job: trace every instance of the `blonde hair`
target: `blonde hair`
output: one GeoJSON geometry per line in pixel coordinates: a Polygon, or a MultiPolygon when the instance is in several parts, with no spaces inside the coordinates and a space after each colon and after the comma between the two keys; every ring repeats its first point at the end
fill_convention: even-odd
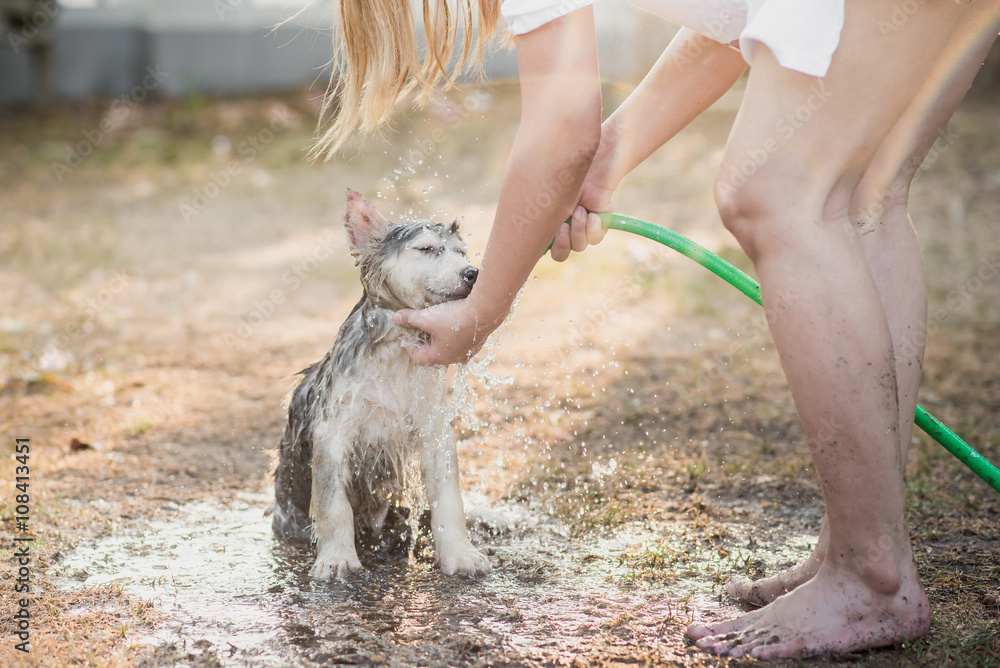
{"type": "Polygon", "coordinates": [[[418,89],[418,102],[424,102],[442,79],[450,86],[454,84],[456,76],[469,65],[481,70],[485,46],[495,35],[500,22],[500,0],[451,0],[452,8],[447,0],[422,0],[424,50],[420,53],[414,12],[410,0],[340,0],[339,25],[334,27],[334,66],[321,110],[319,136],[309,155],[313,159],[330,160],[356,130],[365,135],[377,134],[387,123],[394,106],[412,91],[418,89]],[[474,25],[473,1],[478,3],[478,22],[474,25]],[[456,49],[460,30],[462,34],[460,49],[456,49]]]}

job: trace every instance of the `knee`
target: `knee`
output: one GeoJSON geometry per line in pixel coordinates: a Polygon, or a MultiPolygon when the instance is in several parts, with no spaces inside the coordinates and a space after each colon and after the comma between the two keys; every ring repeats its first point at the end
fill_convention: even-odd
{"type": "Polygon", "coordinates": [[[763,252],[801,249],[802,245],[816,242],[815,230],[819,226],[827,235],[848,236],[850,196],[858,184],[856,175],[850,172],[833,170],[830,166],[818,166],[808,153],[792,154],[775,156],[751,168],[746,160],[742,162],[724,159],[714,185],[714,193],[722,223],[734,236],[755,265],[763,252]]]}
{"type": "Polygon", "coordinates": [[[773,235],[773,227],[779,223],[779,216],[788,203],[777,187],[771,174],[761,171],[748,176],[739,171],[726,170],[724,166],[720,171],[714,184],[714,195],[721,220],[725,228],[732,234],[751,260],[755,262],[761,251],[768,246],[766,237],[773,235]]]}

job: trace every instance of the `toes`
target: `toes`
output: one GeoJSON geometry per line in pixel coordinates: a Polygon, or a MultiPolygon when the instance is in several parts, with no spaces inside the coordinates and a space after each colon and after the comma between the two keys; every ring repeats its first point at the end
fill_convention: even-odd
{"type": "Polygon", "coordinates": [[[692,625],[687,629],[687,636],[695,641],[696,647],[716,654],[738,658],[750,655],[755,648],[779,641],[775,628],[760,619],[756,612],[720,624],[708,626],[692,625]]]}
{"type": "Polygon", "coordinates": [[[749,656],[759,659],[766,659],[784,657],[797,657],[801,658],[805,656],[806,643],[801,639],[783,642],[777,635],[774,635],[758,645],[749,650],[749,656]]]}
{"type": "Polygon", "coordinates": [[[755,649],[759,647],[774,643],[779,642],[779,637],[774,634],[772,630],[762,629],[764,630],[749,631],[740,637],[736,646],[729,652],[729,656],[736,658],[740,658],[748,655],[752,656],[755,649]]]}
{"type": "MultiPolygon", "coordinates": [[[[787,657],[801,657],[809,655],[809,647],[805,639],[788,634],[786,630],[771,628],[755,629],[751,628],[741,633],[734,632],[704,636],[694,644],[701,649],[719,656],[728,656],[734,658],[750,657],[760,659],[787,657]]],[[[705,630],[709,627],[699,627],[705,630]]]]}
{"type": "Polygon", "coordinates": [[[733,634],[729,634],[725,636],[712,636],[704,638],[696,643],[696,646],[703,650],[719,656],[730,656],[736,658],[742,656],[744,650],[738,638],[733,634]]]}
{"type": "Polygon", "coordinates": [[[718,655],[725,655],[729,649],[729,645],[723,636],[708,636],[696,642],[696,646],[700,649],[711,652],[718,655]]]}
{"type": "Polygon", "coordinates": [[[746,598],[748,594],[751,590],[754,582],[745,576],[737,575],[732,577],[725,583],[725,589],[728,595],[733,598],[742,600],[746,598]]]}
{"type": "Polygon", "coordinates": [[[735,619],[710,625],[701,625],[693,624],[688,627],[686,634],[688,638],[697,641],[709,637],[721,637],[742,632],[747,626],[750,620],[747,615],[735,619]]]}
{"type": "Polygon", "coordinates": [[[755,581],[740,575],[730,577],[725,586],[726,592],[731,598],[753,606],[762,607],[770,603],[776,598],[789,590],[785,584],[776,578],[767,578],[755,581]]]}
{"type": "Polygon", "coordinates": [[[712,629],[707,626],[695,624],[690,624],[685,633],[686,637],[694,641],[697,641],[703,638],[714,635],[712,629]]]}
{"type": "Polygon", "coordinates": [[[746,653],[746,647],[741,644],[737,644],[726,651],[725,655],[734,658],[738,659],[743,657],[746,653]]]}

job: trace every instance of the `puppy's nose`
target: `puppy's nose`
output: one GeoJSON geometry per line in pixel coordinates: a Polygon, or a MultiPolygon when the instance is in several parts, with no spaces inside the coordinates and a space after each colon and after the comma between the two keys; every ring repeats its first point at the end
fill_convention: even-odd
{"type": "Polygon", "coordinates": [[[461,272],[461,277],[465,284],[471,288],[475,283],[479,272],[478,268],[472,267],[468,267],[461,272]]]}

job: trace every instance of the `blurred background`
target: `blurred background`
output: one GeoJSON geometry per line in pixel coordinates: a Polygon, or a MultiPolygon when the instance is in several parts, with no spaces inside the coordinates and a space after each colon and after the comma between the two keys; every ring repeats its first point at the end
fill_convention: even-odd
{"type": "MultiPolygon", "coordinates": [[[[0,105],[50,98],[67,99],[124,94],[141,84],[149,66],[170,73],[156,93],[165,96],[243,94],[292,89],[327,80],[331,52],[329,33],[336,9],[330,0],[60,0],[3,0],[0,4],[0,18],[6,22],[4,45],[0,45],[0,105]]],[[[652,32],[669,34],[676,30],[620,0],[609,0],[596,5],[605,74],[614,77],[642,75],[659,52],[650,48],[652,32]]],[[[517,72],[512,53],[495,53],[488,63],[487,75],[505,77],[517,72]]]]}
{"type": "MultiPolygon", "coordinates": [[[[329,29],[336,10],[332,0],[3,0],[0,4],[0,19],[6,39],[0,46],[0,105],[55,98],[66,99],[124,94],[141,84],[150,66],[171,73],[156,93],[165,96],[243,94],[292,89],[327,79],[330,55],[329,29]]],[[[595,7],[603,73],[614,80],[640,78],[659,53],[655,37],[672,34],[677,28],[646,14],[624,0],[602,0],[595,7]]],[[[517,72],[512,53],[502,52],[489,59],[486,72],[489,77],[507,77],[517,72]]],[[[982,86],[996,85],[1000,79],[1000,50],[995,49],[980,80],[982,86]]]]}
{"type": "MultiPolygon", "coordinates": [[[[509,665],[666,661],[692,666],[716,663],[686,650],[680,636],[686,621],[736,614],[720,587],[731,572],[769,573],[806,555],[824,512],[803,436],[765,322],[756,306],[705,270],[655,244],[619,233],[564,265],[543,259],[481,365],[451,372],[462,393],[456,421],[464,489],[477,504],[517,509],[514,531],[476,536],[492,548],[496,573],[483,590],[442,584],[425,562],[411,564],[419,585],[369,603],[386,608],[360,621],[352,598],[343,613],[365,628],[362,642],[330,620],[324,597],[303,596],[316,609],[272,608],[269,577],[302,572],[308,556],[275,562],[261,509],[268,505],[270,458],[285,425],[282,402],[300,370],[326,353],[361,289],[340,225],[346,187],[360,190],[389,218],[460,219],[474,259],[483,251],[520,109],[512,52],[499,50],[489,58],[486,78],[443,92],[423,108],[402,108],[386,138],[354,143],[328,164],[307,163],[328,70],[333,2],[298,3],[263,0],[0,0],[0,409],[5,456],[16,438],[31,438],[37,572],[47,600],[33,665],[212,665],[215,642],[229,665],[250,665],[279,624],[286,625],[271,648],[290,664],[337,645],[363,663],[409,646],[403,666],[434,656],[449,665],[475,665],[476,656],[503,656],[509,665]],[[269,616],[187,622],[175,645],[139,641],[170,605],[138,603],[129,589],[84,587],[102,559],[82,551],[87,568],[62,569],[63,558],[101,540],[141,535],[151,526],[184,544],[193,507],[203,535],[220,535],[219,551],[240,541],[210,522],[236,507],[257,534],[240,548],[261,557],[253,594],[215,602],[222,611],[244,604],[269,616]],[[479,595],[458,636],[435,604],[479,595]]],[[[1000,459],[1000,53],[996,47],[970,95],[942,133],[916,179],[910,208],[926,259],[931,309],[922,403],[995,462],[1000,459]]],[[[857,665],[997,665],[1000,655],[998,496],[927,438],[917,433],[908,465],[911,532],[936,611],[931,636],[915,645],[856,658],[857,665]]],[[[711,186],[742,93],[743,81],[626,179],[615,196],[616,209],[676,230],[753,271],[717,216],[711,186]]],[[[605,115],[628,95],[677,29],[619,0],[596,4],[605,115]]],[[[185,580],[186,566],[176,565],[172,586],[192,588],[193,615],[209,590],[241,569],[185,580]]],[[[0,523],[12,532],[8,495],[0,496],[0,523]]],[[[0,458],[0,485],[13,478],[13,459],[0,458]]],[[[0,663],[17,665],[10,645],[2,644],[0,663]]],[[[311,592],[308,577],[281,586],[311,592]]],[[[136,537],[135,554],[151,551],[136,537]]]]}

